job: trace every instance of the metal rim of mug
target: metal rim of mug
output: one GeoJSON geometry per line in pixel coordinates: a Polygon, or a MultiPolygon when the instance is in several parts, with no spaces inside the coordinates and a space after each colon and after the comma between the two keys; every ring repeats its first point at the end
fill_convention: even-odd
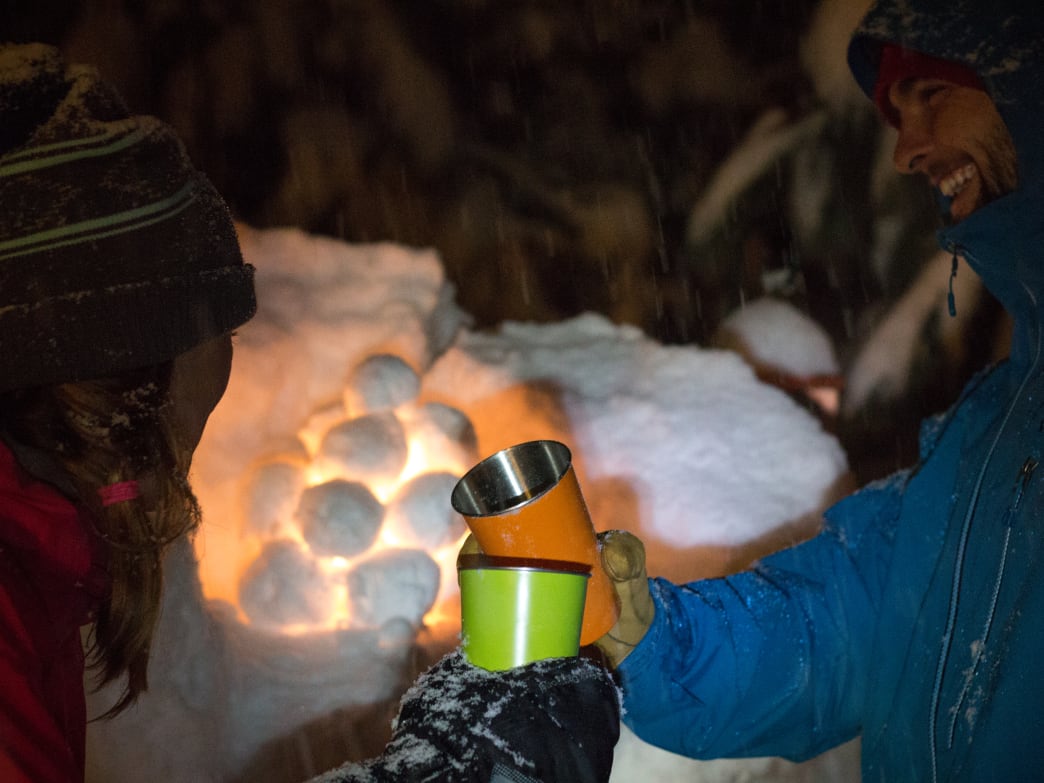
{"type": "Polygon", "coordinates": [[[469,517],[479,517],[494,516],[523,507],[537,500],[556,486],[567,473],[572,464],[571,452],[567,446],[559,441],[545,439],[525,442],[505,448],[484,459],[472,468],[458,481],[451,494],[451,504],[455,511],[469,517]],[[527,462],[534,462],[539,455],[544,458],[543,464],[552,468],[553,474],[537,492],[530,494],[529,488],[505,480],[518,474],[508,467],[522,464],[520,457],[525,457],[527,462]],[[483,488],[487,490],[505,488],[513,490],[512,499],[525,498],[520,502],[514,502],[499,506],[487,508],[479,492],[472,491],[472,485],[483,481],[483,488]]]}

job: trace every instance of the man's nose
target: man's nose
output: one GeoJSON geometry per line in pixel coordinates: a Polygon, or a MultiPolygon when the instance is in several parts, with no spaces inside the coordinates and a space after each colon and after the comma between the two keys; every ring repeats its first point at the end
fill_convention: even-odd
{"type": "Polygon", "coordinates": [[[928,124],[925,119],[912,112],[899,112],[899,131],[893,154],[893,162],[897,171],[904,174],[917,172],[932,147],[932,138],[928,124]]]}
{"type": "Polygon", "coordinates": [[[926,107],[916,99],[915,95],[899,83],[894,83],[889,90],[889,99],[898,116],[899,133],[893,153],[893,164],[900,173],[907,174],[917,171],[931,148],[933,142],[930,124],[931,119],[926,107]]]}

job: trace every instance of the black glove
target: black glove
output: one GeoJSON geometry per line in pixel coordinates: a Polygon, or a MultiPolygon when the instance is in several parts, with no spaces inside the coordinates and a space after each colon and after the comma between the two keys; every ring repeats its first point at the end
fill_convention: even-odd
{"type": "Polygon", "coordinates": [[[490,672],[470,664],[455,650],[419,678],[404,696],[393,729],[393,737],[381,757],[356,765],[348,765],[318,778],[312,783],[492,783],[604,783],[610,776],[614,747],[619,736],[619,693],[607,670],[584,658],[550,659],[502,672],[490,672]]]}

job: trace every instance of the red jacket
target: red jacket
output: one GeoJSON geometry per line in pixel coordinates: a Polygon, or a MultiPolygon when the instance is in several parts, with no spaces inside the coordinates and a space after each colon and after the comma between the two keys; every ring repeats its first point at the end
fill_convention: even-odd
{"type": "Polygon", "coordinates": [[[19,467],[10,451],[0,442],[0,780],[4,783],[68,783],[84,779],[86,714],[84,688],[84,658],[80,632],[104,587],[97,568],[92,567],[90,528],[80,510],[48,484],[33,479],[19,467]]]}

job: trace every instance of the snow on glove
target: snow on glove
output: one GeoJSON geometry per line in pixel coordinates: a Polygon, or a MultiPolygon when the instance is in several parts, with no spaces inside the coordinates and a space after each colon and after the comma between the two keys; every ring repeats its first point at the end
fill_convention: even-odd
{"type": "Polygon", "coordinates": [[[459,650],[449,654],[419,678],[403,697],[391,740],[382,756],[364,763],[347,765],[314,779],[313,783],[544,783],[601,783],[609,779],[614,747],[619,735],[619,693],[607,670],[585,658],[552,658],[502,672],[490,672],[468,663],[459,650]]]}
{"type": "Polygon", "coordinates": [[[639,538],[628,532],[620,530],[610,530],[598,534],[603,568],[609,576],[620,602],[620,616],[612,629],[594,643],[604,653],[613,667],[618,666],[642,639],[653,621],[655,608],[648,585],[644,546],[639,538]]]}

